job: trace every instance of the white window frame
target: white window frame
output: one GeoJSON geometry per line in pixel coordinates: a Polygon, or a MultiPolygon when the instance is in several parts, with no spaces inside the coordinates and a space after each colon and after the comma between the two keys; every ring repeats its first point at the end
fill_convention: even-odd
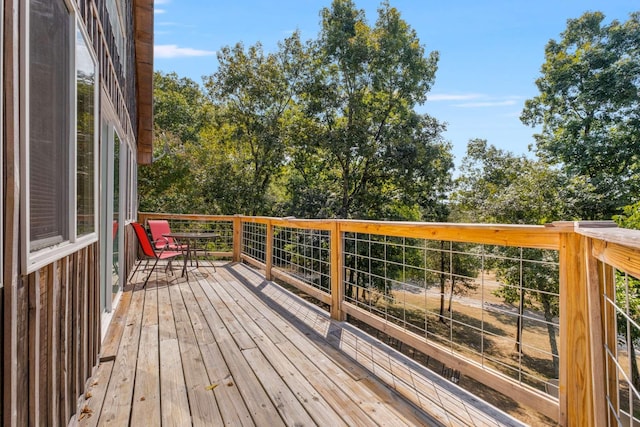
{"type": "Polygon", "coordinates": [[[70,57],[69,78],[71,95],[69,108],[70,144],[68,166],[69,203],[67,214],[69,239],[65,241],[31,252],[30,217],[30,120],[29,116],[30,106],[30,89],[29,85],[30,67],[30,18],[30,1],[21,2],[21,39],[23,43],[21,51],[21,75],[26,77],[21,80],[21,144],[20,166],[22,187],[21,196],[21,250],[22,270],[26,275],[98,241],[99,229],[99,136],[100,129],[99,98],[99,63],[85,28],[82,24],[74,2],[62,0],[69,12],[69,19],[72,23],[70,30],[73,43],[69,47],[72,51],[70,57]],[[94,102],[94,232],[81,236],[77,236],[77,194],[77,74],[76,63],[77,35],[79,31],[82,35],[89,53],[95,64],[94,102]]]}

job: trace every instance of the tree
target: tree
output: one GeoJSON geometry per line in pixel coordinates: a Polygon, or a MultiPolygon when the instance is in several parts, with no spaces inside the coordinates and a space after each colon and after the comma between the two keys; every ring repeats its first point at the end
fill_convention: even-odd
{"type": "Polygon", "coordinates": [[[164,74],[157,71],[154,75],[154,118],[155,138],[159,143],[154,146],[153,164],[138,169],[138,180],[141,211],[185,213],[205,212],[200,196],[200,189],[193,177],[195,171],[193,151],[200,145],[200,133],[210,119],[212,109],[197,83],[187,78],[181,78],[175,73],[164,74]]]}
{"type": "Polygon", "coordinates": [[[199,133],[208,121],[208,115],[210,111],[207,107],[207,102],[200,86],[194,80],[184,77],[180,77],[175,73],[154,72],[154,127],[158,130],[158,134],[167,133],[175,135],[182,144],[199,141],[199,133]]]}
{"type": "MultiPolygon", "coordinates": [[[[631,319],[637,324],[640,320],[640,279],[625,275],[620,272],[616,272],[616,299],[623,310],[628,309],[628,313],[631,319]]],[[[636,390],[640,390],[640,371],[638,367],[635,347],[640,343],[640,330],[630,322],[628,323],[626,318],[620,311],[616,311],[617,315],[617,331],[619,335],[624,337],[629,350],[629,358],[631,362],[631,381],[636,390]]],[[[640,229],[640,202],[627,206],[623,210],[622,214],[613,218],[619,226],[631,229],[640,229]]]]}
{"type": "MultiPolygon", "coordinates": [[[[469,142],[466,156],[463,160],[461,176],[457,179],[457,188],[452,197],[456,219],[467,221],[531,224],[544,224],[552,221],[575,218],[577,214],[572,200],[576,200],[579,207],[590,197],[590,192],[581,188],[581,181],[573,181],[560,170],[538,160],[534,160],[495,148],[483,140],[476,139],[469,142]]],[[[497,292],[508,304],[516,305],[519,314],[516,332],[516,351],[521,353],[522,315],[526,307],[539,309],[543,312],[553,359],[553,369],[557,376],[559,367],[557,358],[558,350],[554,320],[559,315],[559,302],[557,296],[559,289],[557,263],[557,253],[536,249],[501,247],[494,247],[495,261],[487,263],[486,267],[495,269],[497,276],[503,284],[497,292]],[[520,260],[529,261],[523,269],[520,260]]]]}
{"type": "Polygon", "coordinates": [[[588,12],[579,18],[568,20],[566,29],[561,35],[560,41],[550,40],[545,49],[545,62],[542,66],[541,77],[535,81],[541,94],[527,101],[521,116],[523,123],[533,126],[542,125],[541,133],[535,135],[538,154],[547,161],[562,164],[569,177],[580,177],[598,193],[605,196],[579,214],[582,219],[596,219],[609,218],[622,207],[637,201],[640,188],[640,50],[640,12],[634,12],[626,23],[615,21],[603,25],[604,15],[599,12],[588,12]]]}
{"type": "MultiPolygon", "coordinates": [[[[366,23],[365,14],[349,0],[334,0],[331,7],[321,10],[322,29],[313,51],[314,67],[301,98],[304,113],[310,122],[305,126],[312,131],[299,142],[294,165],[299,170],[302,180],[307,180],[316,163],[310,163],[309,159],[322,162],[323,175],[313,177],[325,195],[322,210],[327,216],[371,218],[394,218],[415,214],[416,203],[433,205],[445,191],[450,179],[452,160],[448,146],[440,136],[444,126],[432,118],[415,113],[414,106],[424,102],[434,79],[438,57],[437,51],[426,55],[414,31],[387,2],[382,3],[375,26],[371,27],[366,23]]],[[[418,216],[424,210],[436,210],[418,206],[418,216]]]]}
{"type": "Polygon", "coordinates": [[[223,135],[230,150],[223,152],[233,152],[236,163],[246,184],[237,195],[243,203],[238,213],[257,214],[270,214],[268,197],[270,186],[282,169],[287,157],[286,128],[288,124],[288,110],[293,106],[299,82],[303,75],[304,49],[297,32],[279,45],[277,52],[265,54],[260,43],[245,49],[243,43],[238,43],[233,48],[225,47],[218,52],[219,70],[203,80],[211,101],[219,107],[220,122],[224,129],[223,135]]]}

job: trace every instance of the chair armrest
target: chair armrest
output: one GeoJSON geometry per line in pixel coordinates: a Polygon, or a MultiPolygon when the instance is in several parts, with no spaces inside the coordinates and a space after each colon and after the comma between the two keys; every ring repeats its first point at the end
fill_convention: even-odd
{"type": "Polygon", "coordinates": [[[156,240],[151,242],[154,247],[154,248],[158,249],[160,248],[160,244],[162,244],[162,248],[163,250],[167,247],[169,246],[169,241],[168,239],[164,237],[160,237],[160,238],[156,240]]]}

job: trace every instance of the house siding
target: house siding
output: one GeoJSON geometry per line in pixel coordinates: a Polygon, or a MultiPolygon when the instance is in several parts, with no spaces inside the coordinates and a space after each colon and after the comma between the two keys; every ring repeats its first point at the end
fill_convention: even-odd
{"type": "MultiPolygon", "coordinates": [[[[24,0],[3,0],[2,52],[3,68],[2,80],[3,114],[2,128],[3,146],[2,155],[4,208],[2,217],[3,271],[0,292],[0,337],[3,343],[2,365],[0,371],[0,419],[5,426],[45,425],[49,426],[66,425],[79,415],[77,405],[99,360],[101,337],[100,272],[100,239],[27,274],[22,271],[20,197],[25,188],[20,183],[21,98],[20,84],[25,77],[21,70],[21,4],[24,0]]],[[[101,92],[109,97],[126,140],[138,142],[140,138],[138,128],[140,98],[149,103],[151,82],[142,94],[138,88],[140,80],[151,79],[150,75],[141,74],[137,63],[134,13],[141,13],[152,34],[153,18],[153,0],[125,0],[122,12],[126,14],[126,36],[129,42],[125,44],[126,67],[122,65],[114,40],[105,0],[76,0],[77,16],[83,24],[98,62],[101,92]]],[[[137,242],[130,227],[126,227],[122,275],[128,276],[136,259],[137,242]]],[[[148,63],[149,55],[147,50],[143,55],[148,63]]]]}

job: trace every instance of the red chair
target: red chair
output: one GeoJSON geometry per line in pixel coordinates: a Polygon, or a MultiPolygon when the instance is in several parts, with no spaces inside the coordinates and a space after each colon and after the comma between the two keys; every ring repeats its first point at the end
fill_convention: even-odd
{"type": "Polygon", "coordinates": [[[147,224],[151,233],[151,237],[155,244],[156,249],[160,249],[168,245],[167,249],[175,251],[179,250],[184,252],[188,250],[188,245],[180,244],[173,238],[165,235],[171,233],[169,222],[166,220],[148,220],[147,224]]]}
{"type": "MultiPolygon", "coordinates": [[[[151,242],[144,228],[138,223],[131,223],[135,232],[142,252],[148,263],[153,258],[155,261],[148,274],[144,282],[143,287],[145,287],[159,260],[169,260],[167,268],[171,270],[171,261],[176,257],[184,255],[182,251],[168,250],[168,246],[166,244],[161,247],[160,251],[156,251],[157,242],[151,242]]],[[[142,262],[142,259],[132,274],[132,277],[137,272],[138,268],[142,262]]]]}

